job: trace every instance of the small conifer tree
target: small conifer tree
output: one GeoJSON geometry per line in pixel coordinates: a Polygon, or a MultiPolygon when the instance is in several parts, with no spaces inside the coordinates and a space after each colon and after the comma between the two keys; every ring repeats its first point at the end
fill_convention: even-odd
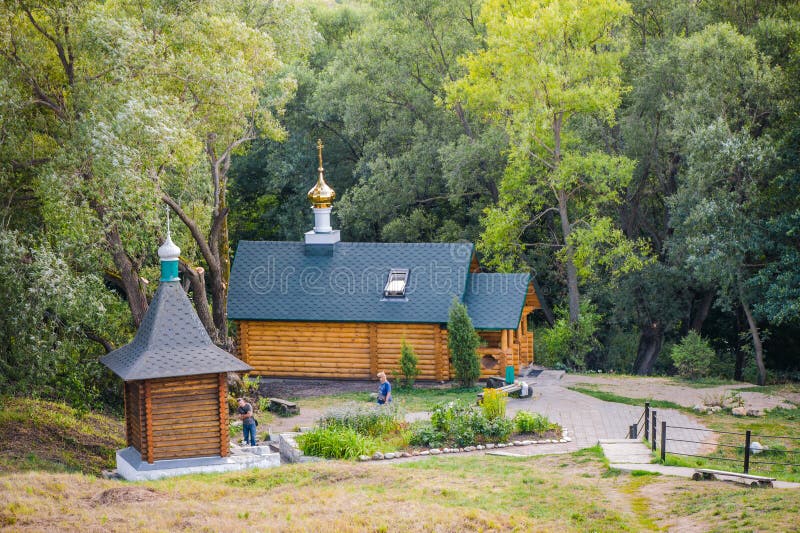
{"type": "Polygon", "coordinates": [[[413,347],[403,339],[401,344],[400,369],[403,376],[403,381],[405,386],[411,388],[413,387],[415,380],[420,373],[420,371],[417,366],[418,362],[418,358],[415,353],[413,347]]]}
{"type": "Polygon", "coordinates": [[[456,379],[465,387],[473,386],[480,376],[480,364],[476,350],[480,342],[478,335],[475,331],[465,305],[455,298],[449,310],[448,332],[448,346],[451,356],[451,360],[455,369],[456,379]]]}

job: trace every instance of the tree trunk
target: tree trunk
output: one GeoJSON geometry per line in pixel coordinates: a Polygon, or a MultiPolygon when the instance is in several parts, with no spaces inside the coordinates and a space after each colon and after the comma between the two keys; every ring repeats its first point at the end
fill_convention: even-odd
{"type": "Polygon", "coordinates": [[[704,292],[702,299],[699,304],[691,323],[690,329],[695,331],[696,333],[700,334],[704,322],[708,315],[716,293],[712,290],[704,292]]]}
{"type": "MultiPolygon", "coordinates": [[[[189,230],[201,253],[208,267],[208,279],[211,291],[211,296],[213,309],[212,320],[215,330],[215,334],[211,335],[212,339],[216,339],[216,343],[227,347],[227,318],[226,307],[227,285],[223,280],[221,260],[219,256],[220,248],[220,232],[223,226],[222,221],[227,215],[227,208],[213,216],[211,229],[207,241],[196,221],[189,217],[177,203],[168,194],[162,194],[162,199],[179,217],[189,230]]],[[[199,308],[197,299],[194,307],[199,308]]],[[[198,315],[202,312],[198,308],[198,315]]],[[[208,323],[204,322],[207,328],[208,323]]]]}
{"type": "Polygon", "coordinates": [[[179,264],[181,272],[185,275],[189,282],[193,293],[194,306],[200,320],[213,342],[217,343],[217,331],[210,313],[205,285],[204,269],[200,267],[193,267],[182,261],[179,264]]]}
{"type": "Polygon", "coordinates": [[[747,319],[748,324],[753,340],[755,359],[758,371],[757,384],[761,386],[765,385],[766,379],[766,371],[763,353],[763,348],[758,328],[745,297],[742,285],[740,282],[738,287],[741,305],[747,319]]]}
{"type": "Polygon", "coordinates": [[[135,326],[139,327],[148,308],[148,304],[143,285],[141,282],[138,270],[127,254],[122,243],[118,230],[114,227],[106,232],[105,236],[111,252],[114,263],[120,274],[120,281],[127,298],[129,306],[135,326]]]}
{"type": "Polygon", "coordinates": [[[575,325],[578,321],[580,316],[580,298],[577,274],[577,270],[574,263],[574,251],[572,247],[568,242],[568,238],[571,230],[568,215],[566,193],[565,191],[559,191],[558,195],[559,205],[559,212],[561,220],[561,226],[564,242],[566,249],[566,263],[569,315],[570,323],[575,325]]]}
{"type": "Polygon", "coordinates": [[[662,324],[655,322],[643,328],[642,328],[633,371],[638,375],[649,375],[652,371],[663,344],[664,334],[662,324]]]}
{"type": "MultiPolygon", "coordinates": [[[[743,372],[745,360],[745,353],[740,343],[738,341],[735,345],[735,362],[733,379],[736,381],[744,381],[743,372]]],[[[743,330],[742,317],[743,319],[741,308],[737,308],[735,315],[736,323],[736,330],[737,334],[743,330]]]]}
{"type": "Polygon", "coordinates": [[[229,284],[231,266],[230,261],[230,246],[228,230],[227,217],[229,210],[227,207],[227,195],[224,189],[220,196],[220,211],[218,215],[220,222],[219,226],[218,253],[220,264],[220,280],[215,280],[214,289],[220,293],[214,297],[213,306],[215,313],[214,320],[215,324],[220,331],[225,331],[225,335],[221,337],[227,342],[227,295],[229,284]],[[221,311],[219,314],[216,313],[217,309],[221,311]]]}
{"type": "MultiPolygon", "coordinates": [[[[579,321],[580,315],[580,296],[578,284],[577,271],[574,262],[574,250],[568,241],[571,231],[571,226],[569,218],[567,193],[563,190],[556,191],[558,203],[558,209],[561,221],[561,226],[564,244],[566,248],[566,263],[568,296],[569,318],[571,324],[575,324],[579,321]]],[[[554,167],[557,168],[560,163],[561,155],[560,151],[561,143],[560,133],[563,119],[563,113],[557,113],[554,117],[553,128],[554,126],[554,142],[553,153],[554,167]]]]}
{"type": "Polygon", "coordinates": [[[83,327],[83,332],[86,337],[91,340],[101,345],[104,349],[107,354],[114,350],[115,348],[112,342],[97,334],[91,330],[83,327]]]}
{"type": "Polygon", "coordinates": [[[211,229],[209,235],[208,247],[217,267],[209,269],[209,283],[211,294],[213,323],[217,331],[218,344],[228,347],[227,328],[227,294],[230,265],[228,252],[229,248],[227,232],[227,217],[228,209],[224,208],[213,217],[211,229]]]}

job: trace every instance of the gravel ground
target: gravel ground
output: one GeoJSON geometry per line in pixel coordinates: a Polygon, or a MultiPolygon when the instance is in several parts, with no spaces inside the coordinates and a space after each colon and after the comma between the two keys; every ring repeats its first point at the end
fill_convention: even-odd
{"type": "MultiPolygon", "coordinates": [[[[718,399],[739,389],[753,387],[748,383],[723,385],[711,387],[695,388],[675,382],[668,378],[573,374],[566,374],[562,380],[562,385],[566,387],[570,386],[591,385],[595,386],[600,390],[634,398],[665,400],[674,402],[685,407],[691,407],[714,399],[718,399]]],[[[747,409],[772,409],[776,407],[791,408],[793,406],[790,399],[779,396],[747,391],[739,393],[747,409]]]]}

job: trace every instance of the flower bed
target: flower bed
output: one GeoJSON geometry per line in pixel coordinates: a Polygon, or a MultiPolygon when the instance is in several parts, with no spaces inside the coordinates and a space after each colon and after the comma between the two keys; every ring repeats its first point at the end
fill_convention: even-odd
{"type": "Polygon", "coordinates": [[[504,393],[491,389],[486,389],[481,407],[457,401],[440,404],[432,412],[430,421],[420,422],[410,425],[404,421],[396,409],[388,406],[346,404],[325,413],[315,428],[296,437],[298,448],[306,455],[334,459],[387,459],[420,455],[429,455],[545,443],[566,442],[571,441],[562,428],[542,415],[520,411],[512,420],[505,416],[506,397],[504,393]]]}

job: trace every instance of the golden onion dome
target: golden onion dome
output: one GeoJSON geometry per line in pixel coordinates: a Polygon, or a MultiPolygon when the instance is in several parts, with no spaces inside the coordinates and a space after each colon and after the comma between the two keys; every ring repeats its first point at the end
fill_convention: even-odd
{"type": "Polygon", "coordinates": [[[331,207],[336,195],[334,190],[325,182],[324,175],[324,171],[322,159],[322,149],[324,145],[320,139],[317,144],[318,148],[319,164],[318,170],[319,174],[317,182],[309,191],[307,195],[314,208],[327,208],[331,207]]]}

